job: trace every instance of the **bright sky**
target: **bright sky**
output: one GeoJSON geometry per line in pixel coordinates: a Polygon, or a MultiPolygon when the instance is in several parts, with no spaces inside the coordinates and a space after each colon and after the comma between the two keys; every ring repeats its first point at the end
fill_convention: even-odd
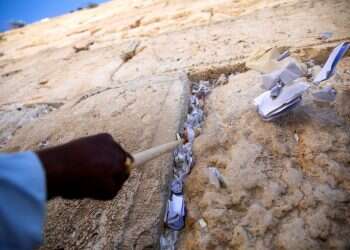
{"type": "Polygon", "coordinates": [[[0,0],[0,31],[3,31],[9,28],[9,22],[16,20],[21,20],[27,23],[31,23],[47,17],[51,17],[61,15],[77,8],[86,6],[89,3],[102,3],[108,0],[42,0],[0,0]]]}

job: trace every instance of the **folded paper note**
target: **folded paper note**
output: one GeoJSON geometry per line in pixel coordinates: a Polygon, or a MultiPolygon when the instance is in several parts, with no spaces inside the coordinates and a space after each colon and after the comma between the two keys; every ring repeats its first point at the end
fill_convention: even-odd
{"type": "Polygon", "coordinates": [[[327,60],[325,64],[319,73],[315,78],[313,81],[314,83],[318,84],[323,81],[328,79],[335,73],[336,67],[336,66],[341,59],[345,54],[349,48],[350,46],[349,42],[343,42],[335,48],[333,50],[327,60]]]}
{"type": "Polygon", "coordinates": [[[257,110],[264,120],[270,120],[275,118],[281,115],[295,107],[302,99],[302,95],[309,87],[308,83],[300,82],[289,84],[283,87],[280,92],[278,96],[274,99],[271,95],[271,91],[267,91],[261,94],[261,95],[254,99],[254,103],[257,107],[257,110]]]}

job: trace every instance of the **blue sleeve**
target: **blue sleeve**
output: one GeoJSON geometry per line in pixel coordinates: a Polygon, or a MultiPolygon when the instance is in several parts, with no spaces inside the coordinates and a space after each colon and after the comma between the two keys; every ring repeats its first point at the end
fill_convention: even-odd
{"type": "Polygon", "coordinates": [[[6,154],[0,154],[0,249],[34,249],[39,247],[43,240],[43,227],[45,218],[46,206],[46,186],[45,173],[40,161],[35,153],[31,152],[22,152],[24,153],[6,154]]]}

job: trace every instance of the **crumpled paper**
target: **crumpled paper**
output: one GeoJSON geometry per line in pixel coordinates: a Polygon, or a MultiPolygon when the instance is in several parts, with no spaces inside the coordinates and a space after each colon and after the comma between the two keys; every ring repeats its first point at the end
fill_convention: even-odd
{"type": "Polygon", "coordinates": [[[183,183],[182,179],[174,179],[171,183],[170,188],[171,192],[175,194],[182,194],[183,190],[183,183]]]}
{"type": "Polygon", "coordinates": [[[184,178],[190,171],[193,164],[192,148],[192,144],[191,143],[187,143],[178,146],[174,153],[174,158],[175,164],[174,173],[177,178],[184,178]]]}
{"type": "Polygon", "coordinates": [[[261,94],[261,95],[254,99],[254,103],[257,107],[257,111],[264,120],[268,121],[280,116],[291,110],[293,108],[300,102],[302,98],[302,94],[309,88],[308,84],[304,82],[295,82],[287,85],[282,88],[280,94],[275,98],[271,97],[271,91],[267,91],[261,94]]]}
{"type": "MultiPolygon", "coordinates": [[[[168,200],[164,218],[164,222],[169,229],[177,231],[182,229],[185,225],[186,207],[183,194],[183,179],[189,174],[194,162],[192,152],[192,146],[194,142],[196,134],[199,130],[204,119],[204,114],[201,103],[206,95],[210,92],[209,82],[205,81],[201,81],[200,83],[193,84],[192,89],[192,95],[190,99],[190,106],[189,113],[184,124],[184,130],[182,135],[184,142],[175,149],[174,154],[174,179],[171,183],[170,188],[171,192],[168,200]]],[[[161,249],[174,249],[177,238],[177,235],[168,230],[161,237],[161,249]]]]}
{"type": "Polygon", "coordinates": [[[182,194],[171,194],[171,196],[169,200],[168,201],[164,220],[167,226],[172,229],[175,230],[180,230],[184,227],[185,221],[185,205],[184,198],[182,194]]]}
{"type": "Polygon", "coordinates": [[[178,239],[179,233],[179,231],[169,229],[168,227],[161,236],[160,239],[160,246],[161,250],[175,250],[176,243],[178,239]]]}
{"type": "Polygon", "coordinates": [[[208,93],[209,95],[210,90],[209,85],[209,81],[201,81],[198,83],[194,83],[192,87],[192,94],[196,96],[198,98],[204,98],[208,93]]]}
{"type": "Polygon", "coordinates": [[[304,74],[302,67],[295,62],[290,62],[280,69],[272,72],[268,74],[264,74],[262,77],[263,85],[262,83],[263,88],[269,90],[275,86],[281,81],[284,85],[290,83],[295,80],[303,76],[304,74]]]}

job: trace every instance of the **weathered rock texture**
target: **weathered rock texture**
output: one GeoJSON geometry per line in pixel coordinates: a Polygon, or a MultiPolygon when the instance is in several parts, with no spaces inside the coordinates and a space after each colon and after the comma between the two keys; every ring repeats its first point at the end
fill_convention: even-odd
{"type": "MultiPolygon", "coordinates": [[[[261,92],[260,86],[261,82],[259,73],[248,71],[237,75],[230,75],[228,85],[216,87],[206,102],[206,121],[201,136],[195,141],[194,150],[197,159],[196,166],[187,180],[186,189],[189,212],[186,231],[183,235],[180,249],[336,249],[347,249],[350,245],[348,237],[350,233],[349,219],[350,183],[350,152],[349,119],[337,114],[337,107],[349,106],[348,100],[339,100],[333,105],[315,103],[310,96],[306,96],[303,105],[293,112],[273,123],[262,122],[251,105],[251,100],[261,92]],[[227,183],[227,188],[218,188],[210,184],[205,169],[210,166],[217,166],[227,183]],[[204,229],[199,226],[199,219],[203,219],[209,226],[204,229]]],[[[348,77],[343,73],[349,65],[350,58],[346,58],[339,67],[338,79],[331,80],[337,86],[342,86],[342,81],[348,77]]]]}
{"type": "MultiPolygon", "coordinates": [[[[294,56],[303,61],[313,59],[316,64],[323,64],[332,48],[341,41],[350,40],[350,2],[346,0],[315,0],[183,1],[146,1],[112,1],[94,9],[85,10],[28,26],[24,28],[0,34],[0,147],[2,151],[36,149],[65,142],[76,137],[101,132],[110,132],[128,151],[135,152],[173,139],[185,111],[189,88],[186,73],[194,81],[220,78],[206,102],[206,119],[202,133],[195,143],[196,164],[186,183],[186,192],[189,211],[186,228],[179,243],[179,249],[345,249],[350,247],[349,205],[350,197],[350,117],[349,56],[345,58],[338,67],[338,74],[329,81],[338,91],[337,101],[332,104],[315,103],[310,96],[306,96],[304,104],[289,115],[273,123],[261,122],[252,105],[252,99],[262,92],[259,73],[247,69],[245,62],[257,50],[265,50],[273,47],[288,48],[294,56]],[[205,169],[210,165],[218,166],[227,183],[227,189],[218,189],[208,183],[205,169]],[[333,31],[333,36],[326,41],[319,40],[320,32],[333,31]],[[200,227],[196,221],[202,218],[207,222],[207,228],[200,227]]],[[[171,172],[171,155],[168,154],[135,171],[117,197],[111,202],[52,200],[49,204],[44,249],[157,249],[162,223],[162,215],[167,192],[167,181],[171,172]]]]}

